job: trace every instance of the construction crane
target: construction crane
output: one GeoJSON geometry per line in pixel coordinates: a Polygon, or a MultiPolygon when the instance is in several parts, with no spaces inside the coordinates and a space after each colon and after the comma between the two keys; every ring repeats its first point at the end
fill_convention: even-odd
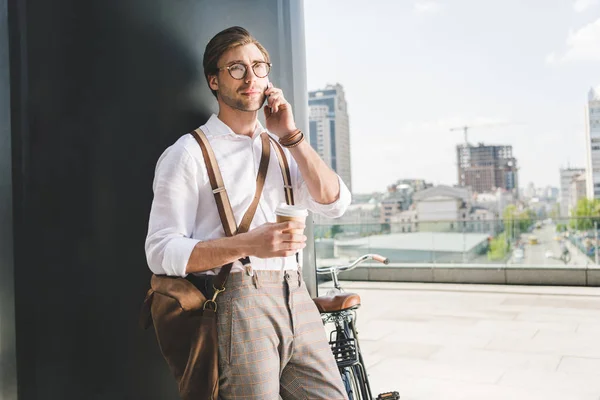
{"type": "Polygon", "coordinates": [[[464,140],[465,146],[468,146],[468,129],[471,127],[464,125],[466,126],[461,127],[457,127],[453,128],[450,129],[451,132],[461,130],[465,131],[464,132],[464,140]]]}
{"type": "Polygon", "coordinates": [[[464,145],[467,146],[469,145],[468,140],[468,130],[472,128],[483,128],[501,126],[512,125],[514,124],[509,122],[507,123],[493,123],[489,124],[471,125],[467,125],[460,127],[455,127],[450,129],[451,132],[456,131],[463,131],[464,133],[464,145]]]}

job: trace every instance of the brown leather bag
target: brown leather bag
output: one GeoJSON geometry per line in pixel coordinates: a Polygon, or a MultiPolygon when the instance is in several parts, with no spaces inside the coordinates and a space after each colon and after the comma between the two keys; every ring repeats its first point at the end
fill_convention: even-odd
{"type": "MultiPolygon", "coordinates": [[[[217,276],[203,276],[209,290],[204,293],[192,282],[191,275],[187,278],[152,275],[151,288],[146,295],[141,314],[141,324],[146,329],[153,324],[160,349],[178,384],[180,397],[185,400],[217,400],[219,386],[217,320],[217,297],[225,288],[227,279],[232,267],[232,262],[222,267],[217,276]]],[[[244,215],[240,227],[236,228],[235,219],[215,156],[206,137],[202,131],[198,129],[192,133],[201,147],[219,214],[226,236],[247,232],[258,205],[266,177],[270,155],[270,141],[274,144],[283,177],[287,204],[294,204],[289,167],[285,154],[279,144],[265,132],[261,134],[262,144],[262,153],[253,201],[244,215]]],[[[249,258],[240,260],[244,264],[249,264],[249,258]]]]}

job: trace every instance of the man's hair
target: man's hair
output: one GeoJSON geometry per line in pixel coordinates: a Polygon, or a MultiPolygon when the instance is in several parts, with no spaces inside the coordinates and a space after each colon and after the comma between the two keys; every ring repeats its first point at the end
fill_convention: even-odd
{"type": "MultiPolygon", "coordinates": [[[[268,53],[264,47],[245,29],[239,26],[235,26],[226,29],[216,34],[209,42],[206,47],[203,58],[203,65],[205,77],[210,88],[209,76],[218,74],[218,62],[223,54],[230,49],[249,44],[255,44],[264,56],[266,62],[270,62],[270,58],[268,53]]],[[[217,97],[217,92],[211,89],[214,96],[217,97]]]]}

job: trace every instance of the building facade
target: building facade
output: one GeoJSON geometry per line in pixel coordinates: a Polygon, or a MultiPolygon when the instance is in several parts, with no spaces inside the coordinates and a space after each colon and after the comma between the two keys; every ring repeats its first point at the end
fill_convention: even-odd
{"type": "Polygon", "coordinates": [[[588,102],[585,108],[585,122],[586,144],[586,187],[587,197],[591,199],[596,198],[600,198],[600,86],[589,90],[588,97],[588,102]]]}
{"type": "Polygon", "coordinates": [[[586,172],[586,170],[581,168],[568,168],[564,169],[560,169],[560,217],[565,218],[569,216],[569,212],[571,201],[571,184],[573,179],[586,172]]]}
{"type": "Polygon", "coordinates": [[[571,182],[570,188],[570,192],[569,215],[572,211],[576,206],[580,199],[586,198],[586,173],[581,173],[573,178],[571,182]]]}
{"type": "Polygon", "coordinates": [[[479,143],[476,147],[469,144],[462,144],[457,146],[457,155],[458,177],[459,186],[470,187],[474,192],[479,193],[494,191],[498,188],[505,189],[514,192],[517,196],[518,188],[517,160],[512,153],[512,146],[490,146],[479,143]]]}
{"type": "Polygon", "coordinates": [[[309,92],[309,133],[310,143],[323,159],[341,178],[352,192],[351,172],[349,117],[343,87],[339,84],[334,85],[328,85],[323,89],[309,92]]]}

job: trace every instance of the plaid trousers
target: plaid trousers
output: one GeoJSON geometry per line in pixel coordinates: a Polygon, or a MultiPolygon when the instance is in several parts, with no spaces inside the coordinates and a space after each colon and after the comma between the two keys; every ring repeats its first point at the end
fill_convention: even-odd
{"type": "Polygon", "coordinates": [[[280,271],[254,271],[252,276],[246,273],[232,273],[227,281],[226,290],[217,298],[219,352],[220,398],[224,400],[235,399],[277,400],[308,399],[346,400],[347,396],[335,361],[333,357],[319,313],[306,288],[300,271],[285,272],[284,277],[280,271]]]}

